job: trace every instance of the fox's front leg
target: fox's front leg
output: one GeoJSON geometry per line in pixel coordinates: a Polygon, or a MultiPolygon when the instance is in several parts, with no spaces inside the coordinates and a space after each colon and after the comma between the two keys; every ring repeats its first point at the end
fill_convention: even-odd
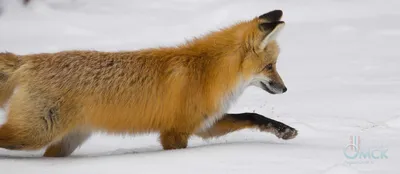
{"type": "Polygon", "coordinates": [[[185,131],[170,130],[168,131],[162,131],[160,134],[160,141],[162,145],[164,150],[181,149],[182,149],[187,147],[189,136],[190,138],[190,133],[189,133],[185,131]]]}
{"type": "Polygon", "coordinates": [[[247,128],[255,128],[260,130],[260,131],[272,133],[278,137],[286,140],[295,138],[298,134],[297,130],[285,124],[263,116],[259,114],[255,113],[242,113],[238,114],[225,114],[225,116],[208,129],[201,132],[195,134],[203,138],[209,138],[222,136],[235,131],[247,128]]]}

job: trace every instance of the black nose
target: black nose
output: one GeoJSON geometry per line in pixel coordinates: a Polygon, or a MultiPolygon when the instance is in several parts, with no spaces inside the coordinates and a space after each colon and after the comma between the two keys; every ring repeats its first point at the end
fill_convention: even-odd
{"type": "Polygon", "coordinates": [[[287,91],[287,88],[285,87],[282,89],[283,93],[287,91]]]}

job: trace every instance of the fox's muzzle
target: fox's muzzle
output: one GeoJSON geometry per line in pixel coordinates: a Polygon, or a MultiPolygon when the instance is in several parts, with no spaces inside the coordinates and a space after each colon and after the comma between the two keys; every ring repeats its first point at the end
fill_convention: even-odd
{"type": "Polygon", "coordinates": [[[264,82],[260,82],[260,85],[262,89],[270,93],[271,94],[278,94],[285,93],[287,90],[286,86],[283,85],[279,83],[274,82],[274,81],[271,80],[266,83],[264,82]]]}

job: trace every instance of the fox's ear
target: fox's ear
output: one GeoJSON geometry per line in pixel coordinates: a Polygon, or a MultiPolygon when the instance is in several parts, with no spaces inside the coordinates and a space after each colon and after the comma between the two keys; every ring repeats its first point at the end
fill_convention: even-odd
{"type": "Polygon", "coordinates": [[[271,11],[260,16],[259,15],[259,19],[261,19],[269,22],[273,22],[280,21],[283,15],[283,11],[281,10],[275,10],[271,11]]]}
{"type": "Polygon", "coordinates": [[[259,24],[259,27],[262,32],[266,33],[266,34],[262,40],[259,46],[259,49],[262,50],[272,41],[276,40],[276,38],[279,33],[283,28],[285,24],[283,21],[276,21],[278,22],[264,23],[259,24]]]}

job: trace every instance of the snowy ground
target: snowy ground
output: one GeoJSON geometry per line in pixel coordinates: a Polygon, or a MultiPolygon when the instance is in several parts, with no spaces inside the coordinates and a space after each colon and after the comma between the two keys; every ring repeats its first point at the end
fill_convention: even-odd
{"type": "Polygon", "coordinates": [[[38,158],[42,152],[13,152],[0,149],[0,174],[80,173],[84,174],[129,173],[263,173],[346,174],[394,174],[400,172],[398,164],[400,156],[400,34],[400,2],[396,0],[302,0],[157,0],[148,1],[128,0],[38,0],[28,8],[22,8],[13,0],[3,0],[6,7],[0,19],[0,51],[8,51],[20,54],[44,52],[54,52],[69,49],[92,49],[108,51],[135,49],[155,46],[176,44],[192,37],[233,23],[240,20],[249,19],[274,9],[282,9],[285,13],[286,28],[279,38],[282,50],[278,66],[289,90],[283,95],[272,96],[256,88],[249,88],[234,107],[231,112],[254,111],[288,124],[299,130],[299,135],[296,139],[288,141],[279,140],[274,136],[251,130],[240,131],[215,140],[203,141],[197,138],[191,139],[189,148],[182,150],[162,151],[155,135],[137,136],[118,136],[96,135],[71,157],[60,159],[38,158]],[[344,151],[354,137],[360,137],[361,157],[351,159],[355,152],[348,149],[344,151]],[[371,156],[367,156],[369,150],[371,156]]]}

